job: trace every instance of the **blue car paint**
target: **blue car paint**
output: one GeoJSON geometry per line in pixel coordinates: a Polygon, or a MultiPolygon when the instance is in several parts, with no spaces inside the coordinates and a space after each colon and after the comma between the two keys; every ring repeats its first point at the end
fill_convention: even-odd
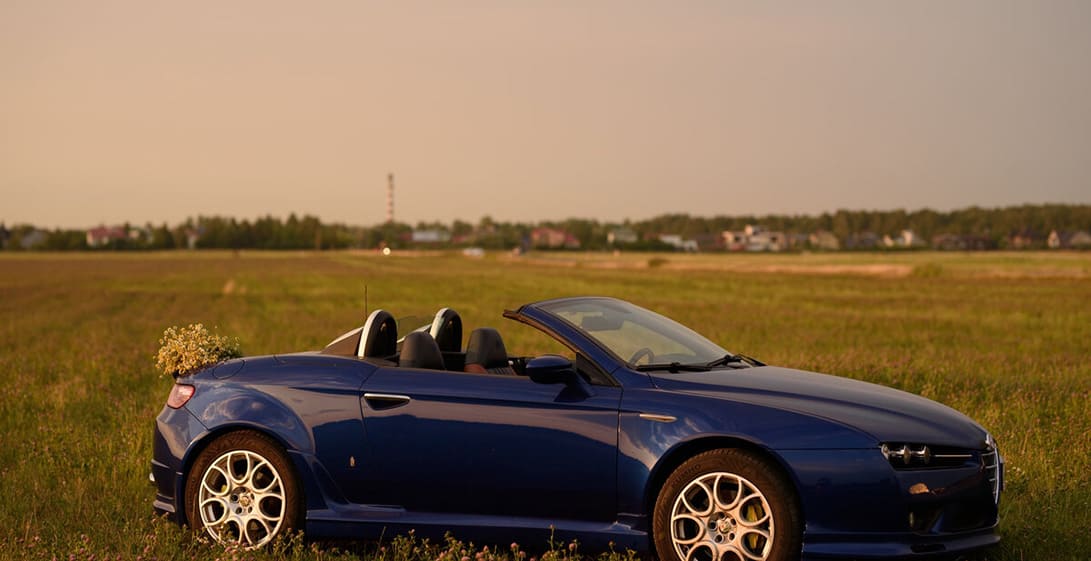
{"type": "Polygon", "coordinates": [[[879,451],[880,441],[924,442],[982,450],[986,431],[960,413],[918,396],[863,382],[775,367],[654,374],[636,371],[573,325],[530,304],[505,315],[545,331],[609,375],[612,383],[574,392],[562,384],[537,384],[526,378],[386,367],[361,360],[308,353],[250,358],[185,379],[198,390],[182,410],[165,408],[157,420],[153,467],[158,489],[155,508],[184,522],[184,473],[205,444],[222,432],[245,427],[272,435],[288,450],[305,490],[308,534],[317,537],[377,537],[415,528],[419,535],[441,536],[446,530],[481,543],[541,543],[552,534],[559,539],[578,539],[592,549],[614,545],[649,552],[650,517],[657,489],[671,469],[696,451],[729,444],[762,452],[779,464],[796,488],[805,521],[803,558],[845,555],[863,557],[957,552],[997,542],[995,505],[978,528],[939,535],[912,531],[905,524],[908,511],[928,502],[961,501],[981,503],[989,489],[981,470],[895,471],[879,451]],[[406,396],[409,403],[395,408],[370,401],[365,394],[406,396]],[[917,482],[939,491],[912,497],[907,490],[917,482]]]}
{"type": "Polygon", "coordinates": [[[607,521],[615,520],[617,422],[621,388],[597,387],[594,395],[575,402],[560,400],[565,386],[529,383],[521,377],[439,371],[380,368],[367,383],[367,392],[403,394],[412,399],[403,407],[375,410],[365,405],[365,425],[372,454],[382,460],[361,470],[359,491],[349,498],[401,505],[412,511],[460,513],[474,515],[526,516],[564,520],[585,519],[607,521]]]}
{"type": "Polygon", "coordinates": [[[658,387],[673,392],[708,396],[796,412],[854,427],[873,435],[868,446],[877,447],[881,440],[899,442],[927,442],[932,444],[972,448],[984,448],[987,432],[964,415],[948,407],[913,394],[873,384],[822,374],[768,366],[710,372],[657,375],[653,378],[658,387]]]}

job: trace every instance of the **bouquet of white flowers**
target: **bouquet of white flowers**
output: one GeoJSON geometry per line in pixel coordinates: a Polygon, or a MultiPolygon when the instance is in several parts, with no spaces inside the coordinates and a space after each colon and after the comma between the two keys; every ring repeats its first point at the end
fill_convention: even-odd
{"type": "Polygon", "coordinates": [[[183,328],[171,327],[166,330],[159,342],[161,346],[156,357],[156,367],[165,375],[169,374],[176,378],[192,374],[208,366],[233,358],[242,356],[237,339],[231,341],[228,337],[211,333],[201,324],[191,324],[183,328]]]}

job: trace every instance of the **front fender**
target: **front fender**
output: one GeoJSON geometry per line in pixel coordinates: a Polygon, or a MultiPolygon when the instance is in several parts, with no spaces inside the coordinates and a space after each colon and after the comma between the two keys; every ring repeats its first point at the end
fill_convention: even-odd
{"type": "Polygon", "coordinates": [[[618,497],[620,514],[647,512],[649,496],[653,499],[659,487],[673,469],[693,455],[708,449],[728,445],[750,448],[765,454],[782,466],[795,486],[801,483],[783,456],[789,450],[875,449],[876,443],[871,436],[828,420],[773,408],[717,398],[680,394],[654,389],[625,392],[619,423],[618,497]]]}

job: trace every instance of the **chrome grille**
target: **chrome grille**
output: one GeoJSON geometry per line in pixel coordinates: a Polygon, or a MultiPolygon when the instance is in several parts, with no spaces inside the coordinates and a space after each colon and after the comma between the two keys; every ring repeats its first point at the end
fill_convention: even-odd
{"type": "Polygon", "coordinates": [[[1000,487],[999,460],[998,453],[995,448],[991,448],[984,452],[981,457],[984,472],[991,487],[992,495],[994,503],[998,503],[1000,487]]]}

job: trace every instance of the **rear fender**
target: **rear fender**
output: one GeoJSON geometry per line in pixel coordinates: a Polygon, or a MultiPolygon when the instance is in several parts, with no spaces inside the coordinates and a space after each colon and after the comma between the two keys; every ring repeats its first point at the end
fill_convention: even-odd
{"type": "MultiPolygon", "coordinates": [[[[268,434],[280,442],[285,449],[313,454],[314,446],[310,431],[297,414],[278,399],[253,387],[244,387],[212,382],[199,385],[193,397],[186,406],[198,421],[211,433],[220,433],[229,428],[250,428],[268,434]]],[[[191,453],[196,446],[190,446],[191,453]]]]}

